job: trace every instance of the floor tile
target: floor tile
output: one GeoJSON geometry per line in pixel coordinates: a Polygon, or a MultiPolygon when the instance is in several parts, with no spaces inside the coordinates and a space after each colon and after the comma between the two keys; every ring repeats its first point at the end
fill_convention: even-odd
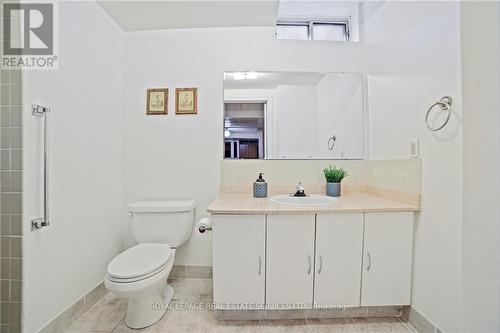
{"type": "Polygon", "coordinates": [[[212,279],[173,279],[169,280],[169,284],[174,288],[174,293],[173,302],[211,303],[213,302],[212,279]]]}
{"type": "Polygon", "coordinates": [[[353,326],[354,332],[367,333],[386,333],[390,332],[405,333],[411,333],[416,332],[408,325],[402,321],[398,318],[390,317],[382,317],[376,318],[370,317],[372,318],[354,318],[354,324],[353,326]]]}
{"type": "Polygon", "coordinates": [[[306,333],[307,325],[306,320],[262,320],[261,323],[261,328],[260,332],[263,333],[306,333]]]}
{"type": "Polygon", "coordinates": [[[127,305],[127,300],[118,298],[109,293],[94,305],[77,320],[66,332],[69,333],[105,332],[112,332],[124,317],[126,313],[127,305]]]}
{"type": "Polygon", "coordinates": [[[186,332],[205,333],[336,333],[340,332],[349,333],[416,333],[415,329],[408,323],[396,317],[320,319],[291,320],[216,320],[211,310],[204,307],[213,302],[212,279],[173,279],[168,281],[176,292],[170,308],[157,323],[145,329],[137,330],[128,328],[124,322],[127,306],[127,300],[117,298],[109,293],[80,317],[66,332],[73,333],[108,332],[117,333],[182,333],[186,332]],[[186,305],[194,306],[186,309],[186,305]]]}
{"type": "Polygon", "coordinates": [[[257,320],[250,321],[242,320],[220,320],[215,322],[214,326],[209,333],[260,333],[261,329],[260,322],[257,320]]]}
{"type": "Polygon", "coordinates": [[[350,332],[354,332],[354,321],[350,318],[338,318],[334,319],[308,319],[307,322],[306,333],[327,333],[350,332]]]}
{"type": "Polygon", "coordinates": [[[211,311],[209,310],[168,310],[168,312],[166,321],[158,326],[158,332],[170,333],[177,332],[175,333],[184,332],[210,332],[214,329],[215,320],[211,311]]]}
{"type": "Polygon", "coordinates": [[[146,328],[142,329],[132,329],[126,326],[124,320],[125,319],[121,320],[117,327],[111,332],[114,333],[160,333],[164,332],[163,329],[169,313],[169,311],[167,311],[160,320],[156,323],[146,328]]]}
{"type": "Polygon", "coordinates": [[[408,328],[408,332],[417,333],[418,333],[417,329],[411,325],[408,321],[402,318],[400,318],[401,322],[408,328]]]}

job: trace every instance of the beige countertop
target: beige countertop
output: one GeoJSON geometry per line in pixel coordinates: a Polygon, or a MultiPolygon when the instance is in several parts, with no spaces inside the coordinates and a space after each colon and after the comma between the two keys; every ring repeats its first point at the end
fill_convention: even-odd
{"type": "Polygon", "coordinates": [[[419,206],[390,199],[370,193],[347,193],[338,198],[338,202],[327,205],[294,205],[277,203],[272,201],[267,198],[254,198],[248,194],[220,194],[216,200],[209,205],[207,211],[214,214],[266,214],[299,213],[360,212],[416,212],[420,210],[419,206]]]}

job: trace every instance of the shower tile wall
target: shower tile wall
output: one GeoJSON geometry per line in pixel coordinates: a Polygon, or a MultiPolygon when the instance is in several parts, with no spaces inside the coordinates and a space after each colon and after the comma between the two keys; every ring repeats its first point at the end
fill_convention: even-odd
{"type": "MultiPolygon", "coordinates": [[[[0,248],[0,333],[12,333],[21,332],[21,306],[22,274],[21,270],[22,264],[22,230],[21,226],[22,202],[22,152],[21,71],[15,70],[1,70],[0,117],[0,248]]],[[[0,48],[4,46],[0,37],[0,48]]]]}

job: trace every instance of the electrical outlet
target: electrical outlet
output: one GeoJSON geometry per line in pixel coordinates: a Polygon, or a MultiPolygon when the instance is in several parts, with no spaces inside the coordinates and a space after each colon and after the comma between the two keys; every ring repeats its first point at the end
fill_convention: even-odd
{"type": "Polygon", "coordinates": [[[409,152],[410,158],[418,158],[420,157],[419,144],[419,140],[420,139],[416,138],[412,140],[411,140],[409,144],[409,152]]]}

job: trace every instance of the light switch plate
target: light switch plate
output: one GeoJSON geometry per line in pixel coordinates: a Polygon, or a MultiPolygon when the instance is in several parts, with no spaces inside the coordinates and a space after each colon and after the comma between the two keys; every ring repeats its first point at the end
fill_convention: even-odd
{"type": "Polygon", "coordinates": [[[409,144],[409,154],[410,158],[418,158],[420,157],[419,140],[418,138],[414,138],[416,139],[412,139],[409,144]]]}

